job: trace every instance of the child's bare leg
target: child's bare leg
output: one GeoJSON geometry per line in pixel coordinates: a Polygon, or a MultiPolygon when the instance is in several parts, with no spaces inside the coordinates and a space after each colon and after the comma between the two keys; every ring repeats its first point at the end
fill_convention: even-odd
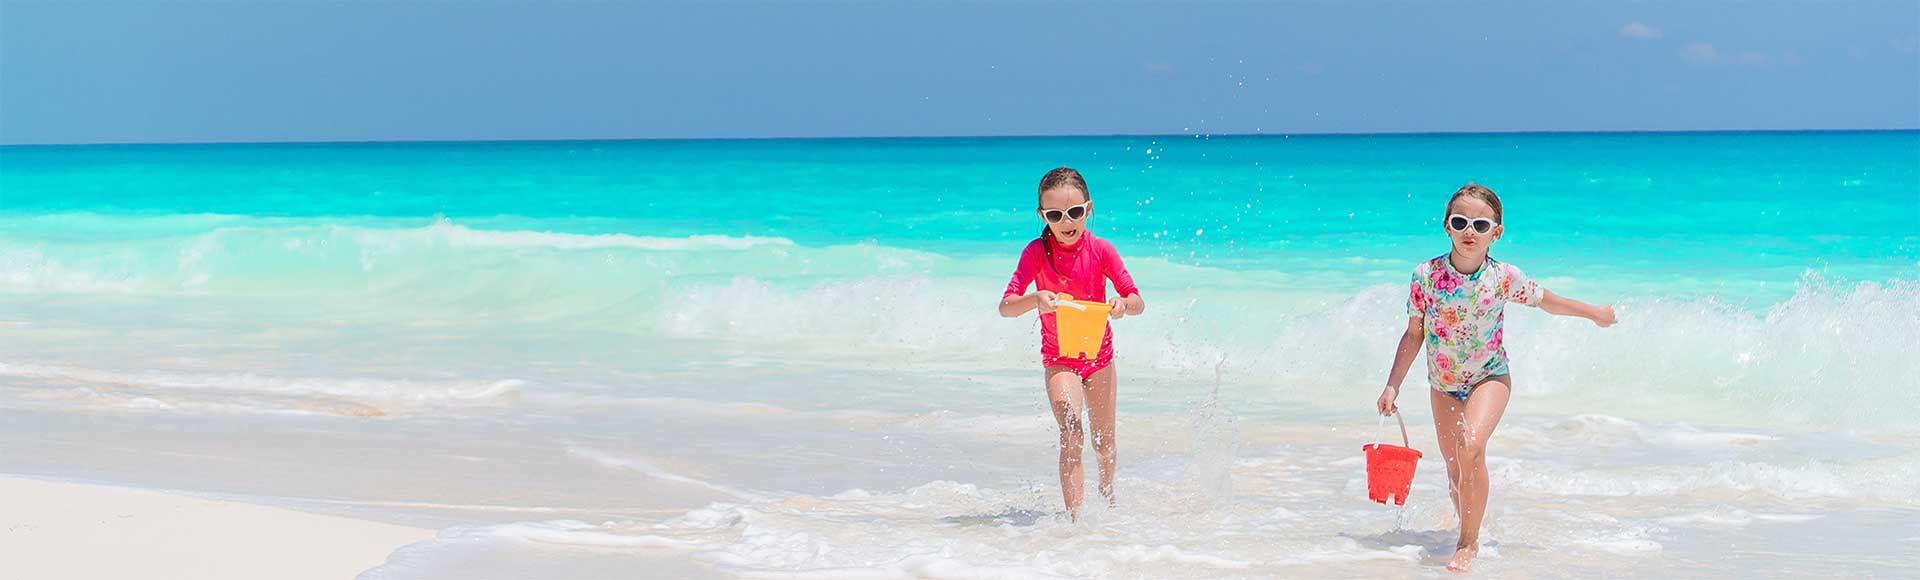
{"type": "Polygon", "coordinates": [[[1478,538],[1490,493],[1490,484],[1486,466],[1485,453],[1488,441],[1498,424],[1510,399],[1509,377],[1503,375],[1488,379],[1477,386],[1466,405],[1464,430],[1457,458],[1461,466],[1460,482],[1461,532],[1456,553],[1448,565],[1449,570],[1464,571],[1468,569],[1478,550],[1478,538]]]}
{"type": "Polygon", "coordinates": [[[1046,368],[1046,379],[1048,395],[1053,413],[1060,428],[1060,453],[1059,457],[1060,477],[1064,501],[1071,517],[1077,518],[1083,495],[1083,474],[1082,461],[1084,429],[1080,414],[1084,399],[1083,386],[1079,375],[1065,367],[1054,366],[1046,368]]]}
{"type": "Polygon", "coordinates": [[[1117,443],[1115,436],[1117,405],[1117,383],[1115,368],[1110,364],[1086,380],[1086,402],[1093,443],[1100,466],[1099,493],[1108,500],[1110,506],[1115,502],[1113,486],[1117,462],[1117,443]]]}
{"type": "Polygon", "coordinates": [[[1457,461],[1465,427],[1465,404],[1437,390],[1429,389],[1437,438],[1448,474],[1450,500],[1455,508],[1457,519],[1461,512],[1460,467],[1457,461]]]}

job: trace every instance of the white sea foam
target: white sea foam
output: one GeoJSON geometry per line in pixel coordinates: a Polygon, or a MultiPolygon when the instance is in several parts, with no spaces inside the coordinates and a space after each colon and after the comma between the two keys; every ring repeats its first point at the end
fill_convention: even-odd
{"type": "Polygon", "coordinates": [[[663,251],[715,250],[742,250],[759,247],[791,247],[795,245],[791,240],[777,237],[698,235],[677,238],[669,237],[637,236],[625,234],[577,234],[542,231],[499,231],[474,229],[442,219],[422,230],[404,230],[382,234],[374,230],[364,230],[360,235],[419,235],[432,239],[442,240],[450,245],[487,248],[554,249],[571,250],[594,249],[633,249],[663,251]]]}
{"type": "MultiPolygon", "coordinates": [[[[370,405],[384,411],[405,410],[416,407],[434,407],[511,404],[526,382],[513,379],[478,381],[354,378],[299,378],[240,373],[208,373],[165,371],[131,371],[0,362],[0,377],[24,379],[39,384],[72,384],[126,388],[149,395],[127,397],[128,405],[147,408],[168,408],[176,405],[154,398],[171,391],[192,393],[227,392],[243,397],[274,396],[299,398],[322,397],[370,405]]],[[[285,410],[286,402],[269,403],[265,410],[285,410]]],[[[244,397],[227,406],[243,408],[244,397]]]]}
{"type": "Polygon", "coordinates": [[[1820,514],[1789,514],[1755,513],[1736,508],[1722,510],[1696,512],[1658,518],[1660,522],[1668,525],[1710,528],[1740,528],[1756,522],[1802,523],[1820,518],[1820,514]]]}
{"type": "Polygon", "coordinates": [[[1849,463],[1809,460],[1792,462],[1716,461],[1698,465],[1647,465],[1610,468],[1569,468],[1538,461],[1489,458],[1489,474],[1496,488],[1560,496],[1729,498],[1755,494],[1783,501],[1823,499],[1865,500],[1912,506],[1920,504],[1920,458],[1902,456],[1849,463]]]}
{"type": "MultiPolygon", "coordinates": [[[[153,235],[111,242],[0,240],[0,293],[64,296],[79,294],[237,296],[285,301],[297,312],[349,312],[398,323],[464,317],[493,321],[533,321],[556,328],[609,329],[653,339],[723,341],[754,349],[802,349],[824,363],[891,358],[901,365],[947,364],[954,368],[1020,368],[1037,364],[1038,327],[1032,314],[1008,321],[993,314],[1005,265],[869,244],[807,248],[781,238],[713,236],[666,237],[480,229],[444,220],[414,227],[374,227],[229,217],[207,218],[210,231],[182,235],[172,225],[153,235]]],[[[1791,299],[1758,310],[1710,299],[1621,296],[1619,326],[1607,329],[1517,306],[1509,308],[1508,342],[1519,400],[1582,399],[1594,406],[1573,411],[1620,415],[1645,411],[1725,419],[1759,413],[1781,423],[1920,428],[1920,418],[1905,410],[1920,408],[1920,358],[1905,355],[1920,339],[1920,283],[1902,279],[1847,283],[1809,275],[1791,299]]],[[[1288,289],[1284,273],[1197,269],[1141,258],[1134,269],[1194,280],[1185,290],[1148,286],[1149,312],[1114,323],[1122,368],[1174,378],[1207,371],[1224,358],[1227,382],[1257,385],[1276,396],[1332,401],[1359,385],[1378,385],[1394,341],[1405,324],[1403,289],[1394,284],[1360,288],[1343,298],[1288,289]]],[[[1407,385],[1425,384],[1417,363],[1407,385]]]]}
{"type": "MultiPolygon", "coordinates": [[[[657,282],[674,273],[674,264],[749,251],[770,251],[776,259],[796,246],[791,240],[776,237],[701,235],[674,237],[477,229],[442,219],[419,227],[376,227],[282,220],[221,220],[201,231],[160,230],[148,236],[106,241],[0,239],[0,291],[18,293],[265,294],[359,294],[401,283],[422,285],[469,284],[492,275],[553,276],[544,272],[590,265],[617,279],[657,282]]],[[[577,289],[589,290],[591,285],[582,280],[577,289]]]]}
{"type": "MultiPolygon", "coordinates": [[[[1842,286],[1809,277],[1795,297],[1759,315],[1712,301],[1632,299],[1619,306],[1622,323],[1602,330],[1583,320],[1551,317],[1520,306],[1509,307],[1509,350],[1515,363],[1515,396],[1526,399],[1566,397],[1598,400],[1606,412],[1636,412],[1647,402],[1701,406],[1706,415],[1723,418],[1749,408],[1789,423],[1828,422],[1865,426],[1920,426],[1920,417],[1904,410],[1920,408],[1920,358],[1906,355],[1909,345],[1920,344],[1920,284],[1903,281],[1842,286]]],[[[743,278],[719,287],[695,287],[669,299],[676,307],[661,310],[659,328],[674,336],[739,341],[827,341],[854,352],[915,353],[930,359],[978,360],[1005,365],[1030,364],[1038,341],[1031,316],[1008,322],[990,314],[991,300],[946,281],[918,278],[837,281],[797,290],[743,278]]],[[[1403,291],[1380,285],[1314,313],[1285,316],[1221,316],[1228,302],[1154,303],[1147,316],[1115,323],[1116,351],[1129,368],[1176,374],[1206,372],[1224,357],[1228,381],[1272,385],[1281,395],[1319,399],[1345,395],[1342,390],[1379,382],[1405,320],[1403,291]]],[[[1676,432],[1665,434],[1676,444],[1752,443],[1765,437],[1731,433],[1724,442],[1676,432]]],[[[1416,363],[1407,385],[1424,386],[1423,365],[1416,363]]]]}
{"type": "Polygon", "coordinates": [[[1528,444],[1545,447],[1576,448],[1635,446],[1649,445],[1677,449],[1713,449],[1755,447],[1779,440],[1779,436],[1751,433],[1711,431],[1683,423],[1651,425],[1609,415],[1583,414],[1541,423],[1509,423],[1501,426],[1500,437],[1505,444],[1528,444]]]}
{"type": "Polygon", "coordinates": [[[578,446],[568,446],[567,451],[568,455],[587,460],[608,467],[633,471],[662,480],[706,489],[742,500],[754,500],[763,497],[759,494],[716,484],[671,472],[641,458],[623,456],[595,449],[578,446]]]}
{"type": "Polygon", "coordinates": [[[0,242],[0,292],[25,293],[130,293],[138,291],[141,281],[140,271],[128,264],[106,257],[79,257],[68,259],[50,256],[41,247],[12,246],[0,242]]]}
{"type": "MultiPolygon", "coordinates": [[[[1433,556],[1451,539],[1441,532],[1362,531],[1387,517],[1361,503],[1338,507],[1317,504],[1310,520],[1291,510],[1262,508],[1272,499],[1242,498],[1247,505],[1197,511],[1161,496],[1183,489],[1128,478],[1132,510],[1091,509],[1079,523],[1070,522],[1047,505],[1058,499],[958,482],[933,482],[891,494],[851,490],[826,497],[793,496],[742,503],[718,503],[660,521],[621,520],[592,524],[566,519],[458,529],[398,554],[388,568],[371,571],[369,578],[401,577],[399,573],[472,541],[532,542],[558,549],[664,549],[679,552],[728,576],[756,578],[1028,578],[1251,577],[1392,574],[1433,556]]],[[[1661,551],[1660,543],[1649,538],[1659,527],[1588,514],[1528,541],[1551,548],[1640,558],[1661,551]]],[[[1482,555],[1495,562],[1501,557],[1495,541],[1482,555]]]]}

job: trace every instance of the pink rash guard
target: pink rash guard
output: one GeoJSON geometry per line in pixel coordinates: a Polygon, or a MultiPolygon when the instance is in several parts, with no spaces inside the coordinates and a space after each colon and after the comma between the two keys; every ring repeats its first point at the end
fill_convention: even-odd
{"type": "MultiPolygon", "coordinates": [[[[1033,241],[1024,250],[1003,296],[1022,296],[1031,282],[1040,290],[1069,294],[1076,300],[1106,302],[1106,281],[1111,280],[1118,295],[1124,297],[1138,294],[1138,290],[1115,248],[1108,242],[1088,232],[1073,246],[1063,246],[1049,234],[1033,241]]],[[[1052,313],[1040,314],[1042,329],[1041,352],[1045,366],[1065,366],[1085,379],[1111,364],[1113,355],[1111,326],[1107,329],[1099,354],[1091,361],[1075,357],[1061,357],[1058,351],[1055,317],[1052,313]]]]}

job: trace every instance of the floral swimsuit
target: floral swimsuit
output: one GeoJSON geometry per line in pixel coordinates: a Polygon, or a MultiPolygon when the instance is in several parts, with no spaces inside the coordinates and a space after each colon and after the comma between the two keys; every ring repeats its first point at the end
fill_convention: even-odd
{"type": "Polygon", "coordinates": [[[1430,387],[1462,401],[1466,400],[1474,387],[1487,378],[1507,374],[1509,363],[1503,343],[1504,306],[1508,301],[1538,307],[1545,294],[1545,290],[1528,278],[1515,266],[1489,258],[1471,275],[1461,274],[1451,264],[1448,253],[1417,265],[1410,288],[1408,311],[1410,317],[1424,321],[1430,387]]]}

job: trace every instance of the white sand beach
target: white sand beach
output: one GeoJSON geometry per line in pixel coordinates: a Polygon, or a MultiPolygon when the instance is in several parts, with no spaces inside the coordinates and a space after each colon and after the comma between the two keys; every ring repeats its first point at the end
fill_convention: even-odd
{"type": "Polygon", "coordinates": [[[288,509],[130,488],[0,477],[0,577],[9,580],[32,580],[74,578],[119,578],[224,580],[273,578],[285,580],[350,578],[383,562],[395,548],[433,537],[432,530],[302,512],[288,509]]]}

